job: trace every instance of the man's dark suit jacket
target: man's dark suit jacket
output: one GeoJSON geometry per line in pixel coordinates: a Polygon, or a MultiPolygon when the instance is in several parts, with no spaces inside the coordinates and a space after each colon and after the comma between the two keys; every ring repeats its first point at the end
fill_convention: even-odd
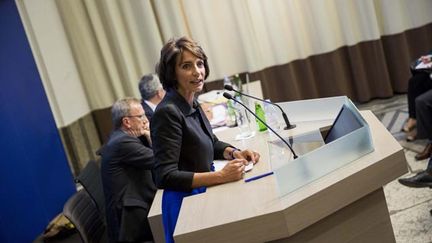
{"type": "Polygon", "coordinates": [[[183,97],[176,90],[169,90],[160,104],[159,103],[153,116],[151,124],[151,130],[153,146],[153,150],[155,154],[155,164],[154,173],[156,185],[160,188],[182,191],[190,191],[192,188],[192,181],[194,172],[209,172],[214,159],[224,159],[223,156],[224,149],[230,145],[221,141],[213,134],[211,126],[203,111],[196,100],[195,100],[192,108],[183,97]]]}
{"type": "Polygon", "coordinates": [[[141,104],[145,112],[145,114],[149,121],[151,121],[152,117],[154,113],[154,112],[150,106],[143,100],[142,99],[141,104]]]}
{"type": "Polygon", "coordinates": [[[106,205],[106,214],[109,237],[111,241],[123,241],[127,242],[132,241],[145,241],[152,240],[152,236],[147,217],[151,205],[156,191],[156,188],[153,182],[151,170],[154,164],[154,159],[152,150],[148,143],[144,145],[141,139],[131,136],[120,130],[115,130],[110,136],[109,140],[105,146],[101,149],[102,162],[101,166],[102,176],[106,205]]]}

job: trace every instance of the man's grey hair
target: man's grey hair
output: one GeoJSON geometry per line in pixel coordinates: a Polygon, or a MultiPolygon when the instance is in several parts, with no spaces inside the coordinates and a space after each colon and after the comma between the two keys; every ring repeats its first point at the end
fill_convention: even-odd
{"type": "Polygon", "coordinates": [[[112,118],[112,122],[114,127],[114,129],[119,129],[121,126],[123,117],[130,115],[130,111],[133,104],[137,104],[141,105],[141,101],[139,99],[130,97],[126,97],[118,100],[113,104],[111,111],[112,118]]]}
{"type": "Polygon", "coordinates": [[[150,100],[152,98],[157,94],[158,90],[162,89],[162,85],[157,75],[155,74],[147,74],[149,75],[144,75],[139,82],[139,90],[141,94],[142,99],[146,100],[150,100]]]}

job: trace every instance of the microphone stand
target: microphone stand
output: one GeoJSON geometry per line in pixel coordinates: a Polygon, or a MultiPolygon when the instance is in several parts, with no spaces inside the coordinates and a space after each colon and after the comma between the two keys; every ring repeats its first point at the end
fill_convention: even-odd
{"type": "MultiPolygon", "coordinates": [[[[270,130],[282,141],[286,144],[292,153],[293,154],[293,158],[296,159],[298,157],[290,145],[276,132],[269,126],[260,118],[251,110],[245,105],[243,103],[236,100],[237,103],[241,105],[247,110],[256,118],[261,122],[270,130]]],[[[234,100],[234,99],[230,93],[225,92],[224,91],[223,96],[228,99],[234,100]]]]}
{"type": "Polygon", "coordinates": [[[258,100],[275,106],[279,108],[282,114],[284,120],[286,124],[286,126],[283,130],[287,130],[295,128],[297,126],[294,124],[290,124],[290,123],[286,114],[278,104],[271,102],[267,101],[263,99],[246,94],[234,89],[233,88],[231,85],[224,85],[224,87],[226,90],[233,91],[240,94],[250,98],[258,100]]]}

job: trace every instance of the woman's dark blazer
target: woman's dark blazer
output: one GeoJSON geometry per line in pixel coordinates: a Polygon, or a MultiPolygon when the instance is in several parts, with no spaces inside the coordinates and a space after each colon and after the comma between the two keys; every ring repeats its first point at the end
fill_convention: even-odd
{"type": "Polygon", "coordinates": [[[192,108],[181,95],[176,90],[169,90],[162,101],[158,105],[152,118],[151,129],[153,145],[153,149],[155,156],[155,164],[154,173],[156,185],[160,188],[181,191],[190,191],[194,172],[209,172],[214,159],[223,159],[223,155],[224,149],[230,145],[219,140],[213,133],[210,124],[203,111],[195,99],[192,108]]]}

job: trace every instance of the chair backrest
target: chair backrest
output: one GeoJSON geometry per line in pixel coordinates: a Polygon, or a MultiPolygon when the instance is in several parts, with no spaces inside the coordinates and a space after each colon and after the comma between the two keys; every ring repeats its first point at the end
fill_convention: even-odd
{"type": "Polygon", "coordinates": [[[63,209],[63,213],[75,226],[78,231],[81,238],[84,243],[104,243],[108,241],[105,222],[96,205],[89,195],[85,190],[80,190],[71,196],[65,204],[63,209]]]}
{"type": "Polygon", "coordinates": [[[102,182],[101,171],[99,167],[94,160],[90,160],[85,167],[75,179],[75,182],[81,184],[88,193],[95,203],[102,216],[105,218],[105,203],[102,182]]]}

